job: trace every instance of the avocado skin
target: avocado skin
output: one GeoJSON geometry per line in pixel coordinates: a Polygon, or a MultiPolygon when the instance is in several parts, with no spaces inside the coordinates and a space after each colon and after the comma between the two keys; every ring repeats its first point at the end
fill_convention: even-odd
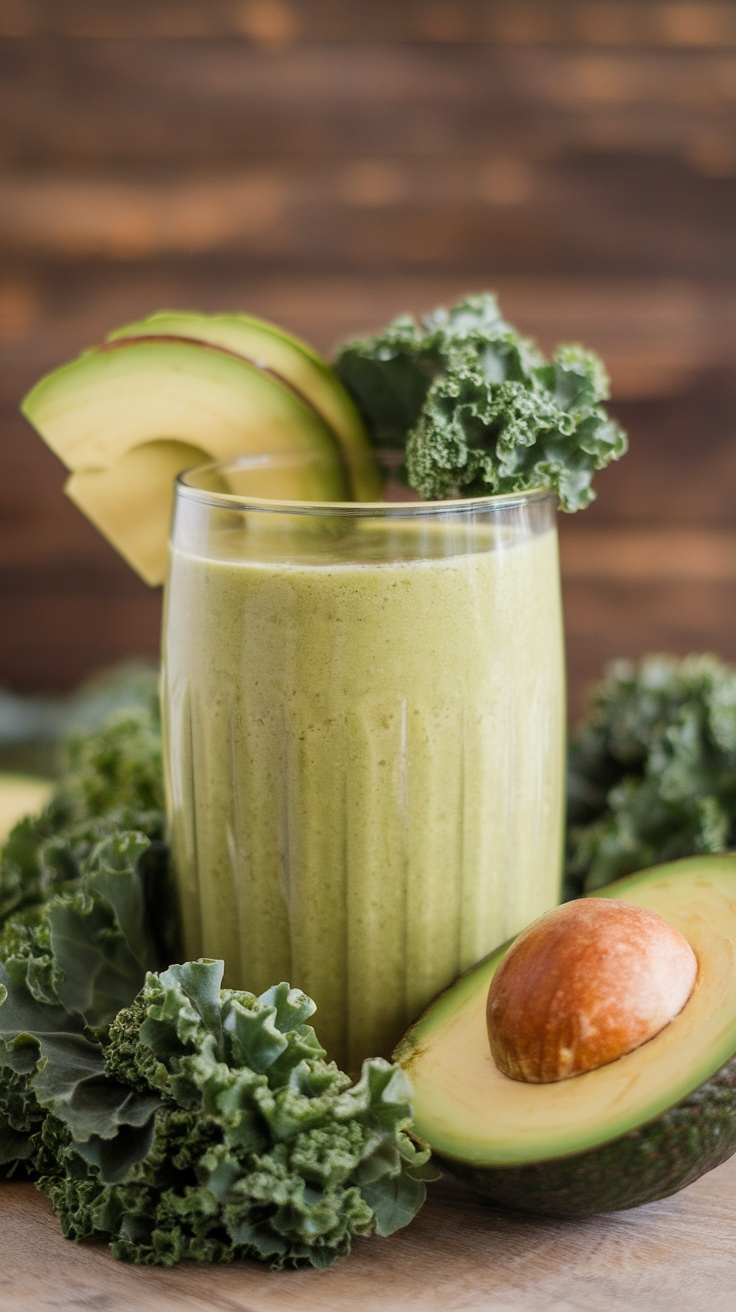
{"type": "Polygon", "coordinates": [[[651,1122],[596,1148],[566,1157],[506,1167],[473,1166],[433,1151],[433,1162],[449,1174],[467,1183],[490,1201],[520,1210],[561,1215],[578,1215],[623,1210],[655,1201],[675,1193],[725,1161],[736,1151],[736,1055],[694,1092],[651,1122]]]}

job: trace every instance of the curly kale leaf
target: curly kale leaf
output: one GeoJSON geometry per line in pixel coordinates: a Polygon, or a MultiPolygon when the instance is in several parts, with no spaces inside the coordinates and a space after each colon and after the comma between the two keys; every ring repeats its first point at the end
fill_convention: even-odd
{"type": "Polygon", "coordinates": [[[736,846],[736,671],[708,654],[678,659],[652,655],[637,663],[620,661],[611,665],[593,697],[588,716],[571,745],[569,755],[567,868],[570,892],[590,891],[618,877],[660,862],[702,852],[720,852],[736,846]]]}
{"type": "Polygon", "coordinates": [[[0,965],[0,1071],[2,1075],[0,1105],[0,1161],[6,1164],[22,1159],[37,1167],[43,1129],[50,1113],[61,1120],[73,1138],[77,1151],[99,1165],[108,1163],[107,1140],[116,1140],[111,1169],[129,1166],[149,1145],[152,1132],[152,1117],[160,1099],[119,1084],[106,1075],[102,1042],[86,1028],[80,1015],[67,1012],[62,1005],[37,1001],[28,989],[22,960],[0,965]]]}
{"type": "Polygon", "coordinates": [[[156,712],[141,710],[121,712],[107,718],[99,731],[72,737],[68,744],[68,768],[65,778],[65,793],[82,817],[103,815],[123,806],[145,813],[164,810],[160,722],[156,712]]]}
{"type": "Polygon", "coordinates": [[[222,962],[199,961],[148,976],[139,996],[112,1024],[104,1056],[107,1076],[136,1097],[159,1096],[149,1151],[122,1174],[111,1170],[110,1161],[91,1166],[77,1150],[69,1126],[50,1118],[44,1128],[40,1187],[48,1194],[69,1238],[109,1238],[116,1256],[141,1263],[169,1265],[179,1260],[224,1261],[253,1256],[277,1269],[306,1264],[322,1268],[349,1251],[353,1237],[391,1233],[411,1219],[424,1199],[428,1154],[409,1137],[409,1084],[400,1069],[378,1059],[366,1062],[356,1085],[329,1063],[307,1019],[315,1006],[305,995],[283,983],[261,996],[221,988],[222,962]]]}
{"type": "MultiPolygon", "coordinates": [[[[12,832],[0,857],[0,962],[4,963],[0,1018],[0,1162],[31,1161],[47,1113],[65,1117],[83,1150],[97,1159],[105,1155],[107,1140],[116,1138],[116,1161],[133,1160],[150,1139],[152,1095],[131,1112],[130,1089],[116,1090],[105,1072],[100,1042],[117,1011],[132,1001],[142,984],[147,969],[170,959],[174,934],[167,852],[164,842],[160,733],[157,708],[152,704],[118,713],[68,745],[68,766],[48,807],[38,816],[23,820],[12,832]]],[[[151,678],[144,685],[151,694],[151,678]]]]}
{"type": "Polygon", "coordinates": [[[136,1159],[150,1144],[153,1111],[160,1099],[149,1090],[140,1092],[115,1082],[106,1071],[102,1046],[110,1023],[121,1008],[133,1001],[144,980],[147,967],[156,963],[156,937],[150,932],[141,864],[151,846],[146,836],[132,832],[101,841],[85,861],[79,880],[47,902],[5,922],[0,943],[0,1161],[33,1160],[45,1112],[58,1116],[71,1132],[79,1152],[98,1164],[109,1161],[108,1140],[116,1139],[112,1170],[136,1159]]]}
{"type": "Polygon", "coordinates": [[[92,848],[104,838],[126,830],[138,830],[160,845],[163,838],[164,816],[160,727],[157,712],[143,708],[115,714],[93,733],[72,738],[67,747],[68,765],[48,806],[36,817],[25,818],[13,829],[0,855],[0,926],[7,917],[42,902],[80,876],[82,865],[92,848]]]}
{"type": "MultiPolygon", "coordinates": [[[[35,1157],[47,1112],[41,1107],[30,1086],[30,1076],[35,1068],[37,1054],[31,1045],[20,1045],[19,1049],[7,1048],[0,1038],[0,1166],[8,1168],[7,1175],[13,1172],[19,1163],[24,1164],[35,1157]]],[[[0,986],[0,997],[5,996],[0,986]]]]}
{"type": "Polygon", "coordinates": [[[104,1030],[120,1009],[129,1003],[142,985],[146,970],[157,963],[155,941],[149,925],[144,880],[140,867],[151,845],[145,834],[124,831],[97,844],[82,864],[79,877],[47,901],[8,919],[0,933],[0,959],[8,966],[23,967],[25,987],[36,1002],[62,1006],[69,1013],[78,1014],[91,1030],[104,1030]]]}
{"type": "Polygon", "coordinates": [[[418,324],[409,317],[398,318],[379,336],[349,343],[338,354],[335,367],[359,406],[375,445],[405,449],[405,468],[409,484],[426,499],[524,491],[545,486],[557,492],[563,508],[572,511],[585,507],[595,497],[591,485],[594,472],[625,454],[627,438],[600,403],[608,398],[608,379],[599,357],[577,345],[561,345],[548,363],[530,340],[522,337],[502,319],[494,296],[480,295],[466,298],[448,311],[438,310],[418,324]]]}

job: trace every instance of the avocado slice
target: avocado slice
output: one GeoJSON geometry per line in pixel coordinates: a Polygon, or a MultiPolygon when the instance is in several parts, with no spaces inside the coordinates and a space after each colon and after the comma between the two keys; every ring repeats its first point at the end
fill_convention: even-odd
{"type": "Polygon", "coordinates": [[[331,429],[303,396],[275,373],[222,348],[175,338],[149,337],[118,341],[91,351],[42,379],[22,402],[23,413],[72,472],[66,488],[68,494],[149,585],[161,583],[165,576],[174,479],[177,472],[208,460],[221,460],[249,454],[268,458],[254,475],[252,495],[297,500],[348,500],[349,489],[340,448],[331,429]]]}
{"type": "Polygon", "coordinates": [[[304,342],[265,320],[242,313],[206,315],[191,311],[160,311],[144,319],[118,329],[107,338],[110,342],[141,336],[171,336],[200,341],[224,348],[252,362],[275,371],[301,393],[334,432],[341,446],[350,481],[352,496],[356,501],[378,501],[381,496],[381,480],[368,434],[355,404],[333,369],[304,342]]]}
{"type": "Polygon", "coordinates": [[[491,978],[509,947],[507,943],[475,966],[431,1004],[393,1054],[413,1081],[416,1134],[430,1145],[439,1166],[465,1180],[493,1201],[532,1211],[573,1214],[625,1209],[670,1195],[729,1158],[736,1149],[736,856],[729,854],[688,858],[621,879],[590,896],[618,899],[657,911],[689,941],[698,959],[698,977],[692,994],[681,1013],[650,1041],[605,1066],[552,1084],[529,1084],[506,1077],[494,1065],[486,1034],[486,1000],[491,978]]]}
{"type": "Polygon", "coordinates": [[[4,843],[15,824],[25,816],[39,813],[50,799],[54,787],[50,781],[28,775],[5,773],[0,773],[0,844],[4,843]]]}

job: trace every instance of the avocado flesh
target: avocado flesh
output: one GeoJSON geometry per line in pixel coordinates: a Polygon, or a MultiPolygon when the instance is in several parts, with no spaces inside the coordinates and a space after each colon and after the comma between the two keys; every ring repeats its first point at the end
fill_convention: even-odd
{"type": "Polygon", "coordinates": [[[168,532],[173,498],[173,479],[178,472],[208,460],[225,460],[249,454],[267,459],[254,470],[252,495],[303,501],[348,499],[349,489],[340,450],[334,435],[316,411],[286,383],[233,353],[198,343],[147,337],[91,351],[42,379],[23,401],[22,411],[47,443],[73,473],[65,489],[78,506],[150,585],[162,582],[166,573],[168,532]]]}
{"type": "Polygon", "coordinates": [[[727,1158],[736,1148],[736,856],[721,855],[686,859],[623,879],[595,893],[654,909],[684,934],[698,956],[699,972],[694,991],[682,1012],[652,1040],[607,1066],[554,1084],[527,1084],[504,1077],[492,1061],[486,1033],[486,999],[491,977],[510,945],[505,945],[471,970],[432,1004],[398,1047],[396,1056],[411,1078],[414,1090],[415,1128],[449,1172],[459,1174],[492,1199],[527,1209],[566,1213],[617,1210],[668,1195],[727,1158]]]}
{"type": "Polygon", "coordinates": [[[49,800],[54,787],[50,781],[27,775],[0,773],[0,844],[4,843],[15,824],[25,816],[39,813],[49,800]]]}
{"type": "Polygon", "coordinates": [[[107,341],[153,335],[174,336],[196,340],[224,348],[252,362],[273,369],[298,390],[332,429],[341,446],[350,481],[352,497],[357,501],[375,501],[381,498],[381,480],[367,432],[354,402],[331,367],[305,343],[264,320],[241,313],[208,315],[183,311],[163,311],[116,330],[107,341]]]}
{"type": "Polygon", "coordinates": [[[77,471],[67,480],[64,490],[69,497],[126,561],[151,585],[162,582],[166,567],[166,527],[171,520],[176,476],[183,470],[202,464],[209,459],[208,454],[199,448],[180,442],[165,440],[133,447],[109,468],[77,471]]]}

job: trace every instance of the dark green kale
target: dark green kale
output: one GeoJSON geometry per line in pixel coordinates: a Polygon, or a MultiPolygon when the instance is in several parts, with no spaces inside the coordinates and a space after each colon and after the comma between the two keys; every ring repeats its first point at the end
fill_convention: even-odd
{"type": "Polygon", "coordinates": [[[448,311],[439,310],[419,322],[405,315],[376,337],[350,342],[338,352],[335,368],[357,403],[376,446],[404,450],[407,482],[427,500],[522,491],[543,487],[555,490],[564,509],[572,511],[585,507],[595,497],[591,485],[594,472],[624,455],[626,436],[600,404],[608,397],[608,379],[598,356],[576,345],[561,345],[549,363],[530,340],[520,336],[502,317],[492,294],[469,296],[448,311]]]}
{"type": "MultiPolygon", "coordinates": [[[[0,939],[0,1161],[8,1167],[18,1161],[35,1163],[45,1120],[50,1113],[62,1118],[77,1142],[78,1151],[96,1162],[107,1157],[107,1142],[125,1128],[125,1153],[132,1160],[151,1142],[153,1110],[160,1100],[117,1085],[106,1073],[102,1043],[117,1012],[132,1001],[144,982],[147,968],[156,963],[156,937],[151,933],[141,861],[151,844],[145,835],[132,832],[101,841],[84,861],[79,879],[43,904],[6,921],[0,939]]],[[[122,1159],[120,1146],[116,1147],[116,1160],[122,1159]]]]}
{"type": "Polygon", "coordinates": [[[40,815],[22,820],[11,832],[0,855],[0,927],[8,916],[36,907],[80,875],[81,866],[94,846],[106,837],[133,830],[143,833],[152,841],[161,845],[164,833],[164,808],[160,725],[156,707],[116,712],[93,732],[72,736],[66,747],[66,766],[52,799],[40,815]]]}
{"type": "MultiPolygon", "coordinates": [[[[0,998],[0,1163],[12,1170],[15,1162],[31,1163],[46,1116],[69,1097],[90,1110],[90,1125],[78,1127],[81,1141],[101,1152],[94,1131],[95,1102],[109,1100],[111,1087],[100,1051],[100,1038],[119,1009],[131,1002],[143,983],[147,969],[170,961],[176,939],[164,829],[160,728],[152,676],[137,671],[134,690],[128,677],[105,682],[79,704],[96,727],[71,738],[66,747],[66,769],[48,806],[38,816],[25,818],[13,829],[0,854],[0,998]],[[139,705],[117,712],[99,725],[95,708],[121,697],[137,697],[139,705]]],[[[151,1126],[128,1125],[132,1151],[151,1135],[151,1126]]]]}
{"type": "Polygon", "coordinates": [[[200,961],[150,975],[138,999],[113,1022],[105,1055],[108,1072],[134,1088],[161,1096],[151,1149],[118,1184],[101,1172],[76,1170],[76,1176],[42,1177],[40,1187],[49,1194],[70,1238],[108,1237],[117,1257],[137,1262],[168,1265],[179,1260],[226,1261],[248,1256],[267,1261],[275,1269],[306,1264],[322,1268],[349,1251],[353,1236],[387,1235],[410,1221],[424,1200],[428,1153],[417,1148],[407,1132],[410,1121],[409,1085],[401,1070],[380,1059],[366,1061],[357,1085],[324,1059],[325,1055],[307,1019],[315,1010],[310,998],[282,983],[261,996],[220,988],[223,963],[200,961]]]}
{"type": "MultiPolygon", "coordinates": [[[[0,1062],[8,1076],[0,1124],[0,1143],[30,1164],[61,1221],[64,1234],[73,1240],[108,1239],[117,1258],[146,1264],[169,1265],[180,1260],[225,1261],[252,1256],[277,1269],[306,1265],[322,1268],[350,1250],[353,1236],[388,1235],[410,1221],[425,1198],[425,1181],[435,1174],[410,1136],[410,1089],[403,1071],[380,1059],[368,1060],[356,1085],[329,1062],[307,1020],[315,1006],[305,995],[282,983],[261,996],[221,989],[222,962],[201,961],[148,974],[139,995],[104,1030],[95,1032],[80,1011],[33,999],[21,965],[0,966],[0,1033],[3,1041],[0,1062]]],[[[93,1020],[102,1009],[92,1004],[93,1020]]]]}
{"type": "Polygon", "coordinates": [[[661,862],[701,852],[721,852],[736,846],[736,670],[708,655],[693,655],[682,660],[652,655],[637,663],[620,661],[611,665],[592,699],[587,718],[571,744],[569,753],[567,870],[570,896],[599,887],[618,877],[661,862]]]}

